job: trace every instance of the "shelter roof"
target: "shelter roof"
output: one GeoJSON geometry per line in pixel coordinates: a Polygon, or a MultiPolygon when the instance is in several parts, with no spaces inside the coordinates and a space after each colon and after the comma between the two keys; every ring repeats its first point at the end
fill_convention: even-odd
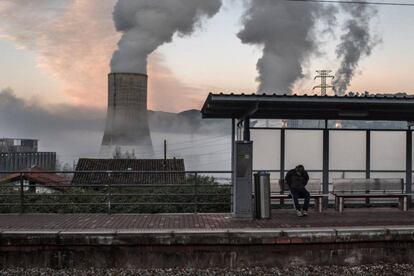
{"type": "Polygon", "coordinates": [[[233,118],[240,119],[248,117],[254,119],[303,119],[326,120],[359,120],[414,121],[414,97],[405,95],[379,95],[357,96],[330,96],[304,95],[252,94],[216,94],[210,93],[207,98],[201,111],[203,118],[233,118]]]}

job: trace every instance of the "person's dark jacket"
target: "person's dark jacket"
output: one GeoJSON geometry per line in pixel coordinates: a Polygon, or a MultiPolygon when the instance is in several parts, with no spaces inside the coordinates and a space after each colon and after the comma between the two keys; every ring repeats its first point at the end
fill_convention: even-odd
{"type": "Polygon", "coordinates": [[[304,189],[307,184],[309,180],[309,176],[307,172],[305,170],[300,176],[298,173],[296,170],[297,169],[291,169],[286,175],[285,180],[290,188],[293,189],[304,189]]]}

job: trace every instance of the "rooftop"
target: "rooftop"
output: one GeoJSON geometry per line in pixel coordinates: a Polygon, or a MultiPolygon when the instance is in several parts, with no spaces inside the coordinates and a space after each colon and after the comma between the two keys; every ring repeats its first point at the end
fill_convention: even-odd
{"type": "Polygon", "coordinates": [[[70,184],[70,180],[62,176],[56,174],[52,174],[48,172],[47,173],[42,169],[38,167],[35,167],[30,169],[24,170],[22,174],[18,173],[14,173],[7,176],[1,179],[0,180],[0,185],[3,185],[15,182],[20,180],[20,176],[22,176],[24,180],[35,183],[54,190],[63,191],[68,190],[68,185],[70,184]]]}
{"type": "Polygon", "coordinates": [[[414,97],[406,95],[394,95],[340,96],[298,95],[258,94],[216,94],[210,93],[205,102],[201,111],[203,118],[235,118],[239,119],[243,118],[262,119],[303,119],[326,120],[377,120],[400,121],[414,121],[414,97]]]}
{"type": "Polygon", "coordinates": [[[78,162],[72,183],[76,185],[83,185],[92,184],[96,185],[117,184],[159,184],[163,183],[174,184],[178,184],[185,183],[185,168],[183,159],[97,159],[93,159],[81,158],[78,162]],[[129,173],[119,173],[119,171],[124,171],[129,173]],[[117,173],[109,173],[112,171],[117,171],[117,173]],[[85,174],[81,172],[85,170],[85,174]]]}

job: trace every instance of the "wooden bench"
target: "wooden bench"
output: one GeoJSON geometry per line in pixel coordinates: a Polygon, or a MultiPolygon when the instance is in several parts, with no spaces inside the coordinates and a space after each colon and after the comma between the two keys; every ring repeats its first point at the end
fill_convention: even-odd
{"type": "MultiPolygon", "coordinates": [[[[326,196],[322,194],[321,183],[320,179],[310,179],[307,185],[306,184],[306,188],[310,194],[310,198],[314,200],[315,205],[314,203],[315,208],[318,212],[322,212],[323,208],[323,201],[322,199],[326,196]]],[[[271,195],[271,199],[277,199],[281,201],[285,199],[287,199],[291,198],[290,191],[290,190],[287,184],[284,180],[279,180],[280,192],[272,192],[271,195]]]]}
{"type": "Polygon", "coordinates": [[[367,199],[372,198],[399,198],[399,208],[406,212],[408,208],[408,195],[404,193],[404,184],[403,179],[397,178],[399,179],[333,179],[333,189],[332,193],[335,197],[335,207],[339,212],[343,212],[345,199],[356,198],[363,198],[367,199]]]}

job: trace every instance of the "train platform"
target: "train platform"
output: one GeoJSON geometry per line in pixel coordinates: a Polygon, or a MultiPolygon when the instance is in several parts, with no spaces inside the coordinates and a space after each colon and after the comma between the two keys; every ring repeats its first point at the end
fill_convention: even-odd
{"type": "Polygon", "coordinates": [[[309,217],[296,217],[293,210],[274,210],[271,219],[263,220],[240,220],[232,218],[229,214],[116,214],[112,215],[96,214],[0,214],[0,268],[17,268],[48,267],[57,269],[68,268],[174,268],[201,268],[218,267],[229,268],[252,267],[282,267],[304,265],[354,265],[380,263],[414,263],[414,211],[403,212],[397,209],[375,208],[357,209],[349,208],[342,214],[329,209],[322,213],[310,212],[309,217]]]}
{"type": "Polygon", "coordinates": [[[240,220],[232,218],[230,214],[115,214],[111,215],[101,214],[0,214],[0,231],[21,230],[31,231],[48,230],[126,230],[130,229],[161,230],[195,229],[202,230],[233,229],[276,229],[309,228],[363,227],[394,226],[414,226],[414,210],[403,212],[395,208],[350,208],[341,213],[328,209],[321,213],[311,211],[308,217],[297,217],[292,209],[283,209],[273,210],[271,219],[257,220],[240,220]]]}

